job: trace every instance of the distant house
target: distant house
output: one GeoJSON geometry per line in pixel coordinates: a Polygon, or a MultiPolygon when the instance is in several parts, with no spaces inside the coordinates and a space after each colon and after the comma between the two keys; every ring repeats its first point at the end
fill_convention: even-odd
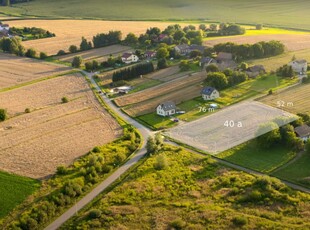
{"type": "Polygon", "coordinates": [[[307,125],[301,125],[303,126],[299,126],[295,128],[295,132],[299,138],[303,140],[303,141],[307,141],[310,137],[310,127],[307,125]]]}
{"type": "Polygon", "coordinates": [[[215,64],[217,63],[215,59],[208,57],[202,57],[199,63],[199,67],[200,66],[203,68],[211,64],[215,64]]]}
{"type": "Polygon", "coordinates": [[[201,52],[203,55],[205,48],[206,47],[199,45],[194,44],[192,45],[183,44],[175,46],[175,48],[174,48],[177,53],[184,56],[189,55],[192,51],[197,50],[201,52]]]}
{"type": "Polygon", "coordinates": [[[171,101],[167,101],[167,102],[162,103],[157,106],[156,111],[158,115],[163,116],[167,116],[174,115],[176,112],[176,107],[175,103],[171,101]]]}
{"type": "Polygon", "coordinates": [[[146,51],[144,55],[145,58],[150,59],[156,57],[156,52],[154,51],[146,51]]]}
{"type": "Polygon", "coordinates": [[[218,63],[227,62],[233,61],[233,57],[232,53],[220,52],[219,52],[216,58],[216,60],[218,63]]]}
{"type": "Polygon", "coordinates": [[[246,74],[251,78],[255,78],[259,75],[261,74],[265,74],[266,72],[266,71],[263,65],[255,65],[250,67],[246,70],[246,74]]]}
{"type": "Polygon", "coordinates": [[[219,52],[216,58],[217,64],[219,69],[222,70],[227,69],[225,68],[235,69],[237,66],[236,62],[234,61],[232,53],[220,52],[219,52]]]}
{"type": "Polygon", "coordinates": [[[302,59],[303,60],[295,60],[290,62],[289,65],[290,66],[292,66],[292,68],[296,73],[303,74],[307,72],[307,68],[308,64],[306,60],[302,59]]]}
{"type": "Polygon", "coordinates": [[[190,51],[190,46],[186,44],[180,44],[182,45],[178,45],[174,47],[174,49],[178,54],[183,55],[187,55],[189,54],[191,50],[190,51]]]}
{"type": "Polygon", "coordinates": [[[124,53],[121,58],[124,63],[128,64],[136,62],[140,61],[139,60],[138,56],[132,53],[124,53]]]}
{"type": "Polygon", "coordinates": [[[203,99],[206,100],[213,100],[220,97],[219,92],[219,91],[212,87],[204,87],[201,92],[202,96],[203,99]]]}

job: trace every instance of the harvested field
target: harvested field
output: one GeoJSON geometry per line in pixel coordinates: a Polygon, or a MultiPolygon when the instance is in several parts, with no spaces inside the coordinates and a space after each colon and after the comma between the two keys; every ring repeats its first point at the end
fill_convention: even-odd
{"type": "MultiPolygon", "coordinates": [[[[270,107],[258,102],[246,102],[233,105],[211,115],[192,122],[183,124],[169,130],[166,134],[173,138],[189,145],[205,151],[212,154],[216,154],[248,141],[258,136],[257,131],[260,125],[271,121],[276,118],[285,118],[290,121],[296,120],[296,116],[278,109],[270,107]],[[228,126],[225,125],[228,120],[228,126]]],[[[267,132],[272,130],[266,130],[267,132]]]]}
{"type": "Polygon", "coordinates": [[[8,54],[0,53],[0,89],[11,87],[16,85],[21,84],[34,80],[63,73],[68,72],[71,68],[68,67],[58,66],[54,64],[51,64],[37,60],[28,58],[14,56],[8,54]]]}
{"type": "Polygon", "coordinates": [[[141,102],[130,106],[125,108],[125,110],[129,115],[134,117],[139,116],[150,113],[155,111],[156,107],[161,103],[167,101],[173,101],[177,104],[194,98],[199,96],[202,88],[202,86],[195,84],[197,85],[190,85],[190,86],[177,89],[170,92],[161,94],[162,96],[157,97],[150,100],[144,101],[141,102]]]}
{"type": "Polygon", "coordinates": [[[74,57],[78,55],[82,57],[84,61],[95,59],[101,62],[107,59],[109,56],[111,54],[117,57],[118,55],[123,53],[124,52],[133,52],[134,50],[127,46],[117,45],[114,45],[110,46],[96,49],[92,49],[87,51],[80,52],[72,54],[68,54],[66,55],[60,56],[58,60],[71,63],[74,57]]]}
{"type": "Polygon", "coordinates": [[[134,21],[111,21],[89,20],[17,20],[15,21],[10,21],[10,26],[19,27],[37,27],[45,29],[50,31],[56,34],[56,37],[22,42],[27,48],[32,47],[39,51],[43,51],[51,55],[56,54],[60,50],[65,50],[67,51],[70,45],[75,45],[79,46],[81,42],[81,38],[83,35],[86,39],[91,40],[93,36],[99,33],[104,33],[108,32],[112,30],[121,30],[124,38],[129,32],[139,35],[143,33],[150,27],[158,27],[163,29],[172,23],[168,22],[156,22],[134,21]]]}
{"type": "Polygon", "coordinates": [[[276,34],[274,35],[262,35],[244,36],[240,36],[221,38],[209,40],[204,42],[205,45],[212,46],[219,43],[231,42],[239,44],[242,44],[247,43],[252,44],[257,42],[264,41],[277,40],[282,42],[287,47],[288,51],[296,51],[305,49],[310,48],[310,34],[276,34]]]}
{"type": "Polygon", "coordinates": [[[160,81],[167,82],[181,78],[187,75],[189,75],[193,72],[191,71],[187,71],[185,72],[181,72],[173,75],[167,76],[161,78],[160,81]]]}
{"type": "Polygon", "coordinates": [[[200,85],[204,79],[205,77],[205,72],[200,72],[202,73],[198,73],[191,75],[186,76],[157,86],[132,94],[115,99],[116,104],[119,106],[125,106],[141,102],[164,95],[178,91],[183,91],[183,89],[196,84],[200,85]]]}
{"type": "Polygon", "coordinates": [[[55,173],[56,167],[62,164],[71,164],[76,158],[85,154],[95,146],[104,144],[113,140],[121,134],[121,129],[113,118],[103,109],[97,101],[84,78],[79,74],[59,77],[6,92],[0,93],[0,107],[6,108],[11,116],[10,120],[0,123],[0,169],[6,171],[34,178],[41,178],[49,175],[55,173]],[[69,103],[60,103],[63,96],[69,97],[69,103]],[[24,114],[25,108],[30,108],[32,112],[24,114]]]}
{"type": "Polygon", "coordinates": [[[261,99],[260,102],[267,104],[271,106],[280,108],[286,111],[293,113],[306,113],[310,114],[310,105],[309,101],[310,95],[310,84],[303,84],[281,91],[280,93],[276,93],[272,95],[267,96],[261,99]]]}

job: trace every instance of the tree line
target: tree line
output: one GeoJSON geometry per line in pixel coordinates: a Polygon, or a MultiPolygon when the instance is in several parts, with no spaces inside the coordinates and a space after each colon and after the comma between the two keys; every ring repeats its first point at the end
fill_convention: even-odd
{"type": "Polygon", "coordinates": [[[127,68],[117,71],[113,73],[112,80],[113,82],[124,81],[136,78],[141,76],[152,72],[155,70],[152,62],[147,62],[149,63],[144,63],[140,64],[127,68]]]}
{"type": "Polygon", "coordinates": [[[238,44],[230,42],[217,44],[213,47],[213,51],[218,52],[225,52],[232,53],[236,60],[243,60],[255,58],[261,58],[279,55],[285,52],[285,48],[284,44],[279,41],[272,40],[267,42],[263,41],[253,44],[238,44]]]}
{"type": "Polygon", "coordinates": [[[218,31],[217,32],[213,32],[207,33],[207,37],[224,36],[240,35],[245,34],[246,30],[242,27],[238,25],[234,24],[227,24],[223,23],[219,25],[219,29],[220,30],[214,29],[218,31]]]}

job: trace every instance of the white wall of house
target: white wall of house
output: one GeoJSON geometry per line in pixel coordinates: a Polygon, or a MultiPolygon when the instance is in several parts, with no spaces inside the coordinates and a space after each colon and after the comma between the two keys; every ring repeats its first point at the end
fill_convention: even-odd
{"type": "Polygon", "coordinates": [[[290,67],[291,65],[292,67],[294,71],[294,72],[301,73],[308,71],[307,70],[307,62],[305,62],[301,63],[296,61],[293,61],[289,63],[290,67]]]}
{"type": "Polygon", "coordinates": [[[202,94],[202,98],[205,100],[213,100],[220,97],[219,92],[216,90],[214,90],[211,94],[211,95],[202,94]]]}
{"type": "Polygon", "coordinates": [[[156,109],[157,114],[161,116],[169,116],[175,114],[175,109],[170,110],[166,111],[163,110],[161,106],[162,105],[158,105],[156,109]]]}

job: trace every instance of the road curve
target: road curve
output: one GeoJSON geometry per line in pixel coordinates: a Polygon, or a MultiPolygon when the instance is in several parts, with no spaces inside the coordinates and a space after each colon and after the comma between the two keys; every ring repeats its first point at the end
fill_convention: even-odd
{"type": "MultiPolygon", "coordinates": [[[[152,131],[142,125],[127,115],[122,112],[117,106],[112,103],[110,99],[105,96],[106,95],[100,94],[105,103],[119,116],[123,119],[130,124],[134,126],[138,129],[142,136],[143,141],[141,149],[136,152],[125,164],[121,166],[111,175],[107,178],[90,192],[73,206],[64,213],[53,222],[44,229],[47,230],[55,230],[59,228],[63,224],[72,217],[80,210],[108,187],[114,182],[119,179],[121,175],[125,173],[128,169],[137,163],[146,153],[146,146],[147,138],[152,135],[152,131]]],[[[101,90],[93,78],[93,74],[88,73],[84,71],[82,72],[87,75],[93,85],[95,86],[96,90],[100,91],[101,90]]]]}

